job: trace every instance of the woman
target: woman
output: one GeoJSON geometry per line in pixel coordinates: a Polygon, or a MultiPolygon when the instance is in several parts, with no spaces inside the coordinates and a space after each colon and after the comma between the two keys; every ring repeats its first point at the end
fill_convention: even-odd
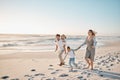
{"type": "Polygon", "coordinates": [[[91,65],[91,70],[93,70],[93,64],[95,53],[95,47],[97,42],[96,41],[95,36],[95,32],[93,30],[89,30],[88,33],[88,35],[84,43],[79,46],[81,47],[78,47],[78,49],[85,45],[86,43],[87,47],[86,50],[85,59],[88,64],[89,65],[85,68],[88,69],[91,65]]]}

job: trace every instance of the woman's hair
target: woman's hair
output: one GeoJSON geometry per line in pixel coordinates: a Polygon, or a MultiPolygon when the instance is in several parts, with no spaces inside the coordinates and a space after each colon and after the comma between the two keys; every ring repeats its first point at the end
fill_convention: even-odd
{"type": "Polygon", "coordinates": [[[62,34],[61,36],[62,36],[66,39],[67,38],[66,35],[62,34]]]}
{"type": "Polygon", "coordinates": [[[88,31],[91,32],[94,37],[96,33],[91,29],[88,31]]]}

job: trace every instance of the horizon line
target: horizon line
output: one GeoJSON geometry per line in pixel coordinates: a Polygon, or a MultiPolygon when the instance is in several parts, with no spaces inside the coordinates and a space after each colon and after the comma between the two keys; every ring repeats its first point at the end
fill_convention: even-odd
{"type": "MultiPolygon", "coordinates": [[[[33,33],[0,33],[0,37],[2,35],[27,35],[25,36],[30,35],[35,35],[46,36],[44,35],[48,36],[46,35],[50,36],[53,36],[57,34],[58,34],[60,33],[52,34],[45,34],[33,33]]],[[[87,33],[86,35],[84,34],[78,34],[80,35],[76,34],[66,34],[64,35],[73,36],[87,36],[87,33]]],[[[120,35],[112,35],[108,34],[110,35],[106,34],[98,34],[100,35],[97,34],[96,36],[120,36],[120,35]]]]}

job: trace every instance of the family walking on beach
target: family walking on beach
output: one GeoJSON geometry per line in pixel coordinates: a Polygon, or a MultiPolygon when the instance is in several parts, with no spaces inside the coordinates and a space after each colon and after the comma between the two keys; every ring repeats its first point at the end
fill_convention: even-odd
{"type": "Polygon", "coordinates": [[[77,64],[75,62],[75,55],[74,51],[76,51],[86,44],[87,46],[86,50],[85,59],[88,65],[85,69],[88,69],[90,66],[92,71],[93,69],[93,64],[95,53],[95,49],[96,45],[97,41],[96,43],[95,32],[93,30],[89,30],[88,33],[88,35],[85,40],[84,43],[82,43],[79,47],[75,49],[71,49],[70,46],[67,46],[66,41],[66,36],[63,34],[64,35],[56,34],[56,38],[55,41],[56,47],[55,52],[58,51],[58,54],[60,62],[59,66],[61,66],[65,64],[65,62],[64,61],[68,53],[69,57],[69,61],[70,71],[74,70],[73,69],[73,66],[77,67],[77,64]],[[62,57],[63,53],[67,54],[66,55],[65,58],[62,57]]]}

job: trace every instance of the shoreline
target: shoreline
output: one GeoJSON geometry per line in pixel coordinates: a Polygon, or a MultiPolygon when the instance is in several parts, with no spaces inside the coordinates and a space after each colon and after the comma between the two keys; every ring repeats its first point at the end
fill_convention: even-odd
{"type": "MultiPolygon", "coordinates": [[[[55,56],[58,54],[52,51],[40,52],[20,52],[16,51],[18,52],[7,54],[1,54],[0,56],[0,60],[3,59],[13,59],[14,58],[15,60],[16,57],[20,59],[21,58],[29,58],[27,59],[33,58],[46,58],[48,57],[53,58],[57,58],[55,56]],[[34,54],[34,55],[33,56],[33,54],[34,54]],[[48,54],[48,55],[47,56],[47,54],[48,54]],[[39,56],[38,57],[38,55],[39,55],[39,56]],[[43,57],[41,57],[41,56],[42,56],[43,57]]],[[[112,42],[103,42],[106,44],[95,49],[97,50],[102,48],[107,47],[109,48],[114,46],[115,47],[119,47],[120,45],[119,43],[120,41],[115,42],[111,41],[112,42]]],[[[85,52],[85,49],[83,49],[79,51],[85,52]]],[[[118,48],[118,52],[120,49],[120,48],[118,48]]],[[[77,50],[77,52],[78,52],[78,51],[77,50]]]]}

